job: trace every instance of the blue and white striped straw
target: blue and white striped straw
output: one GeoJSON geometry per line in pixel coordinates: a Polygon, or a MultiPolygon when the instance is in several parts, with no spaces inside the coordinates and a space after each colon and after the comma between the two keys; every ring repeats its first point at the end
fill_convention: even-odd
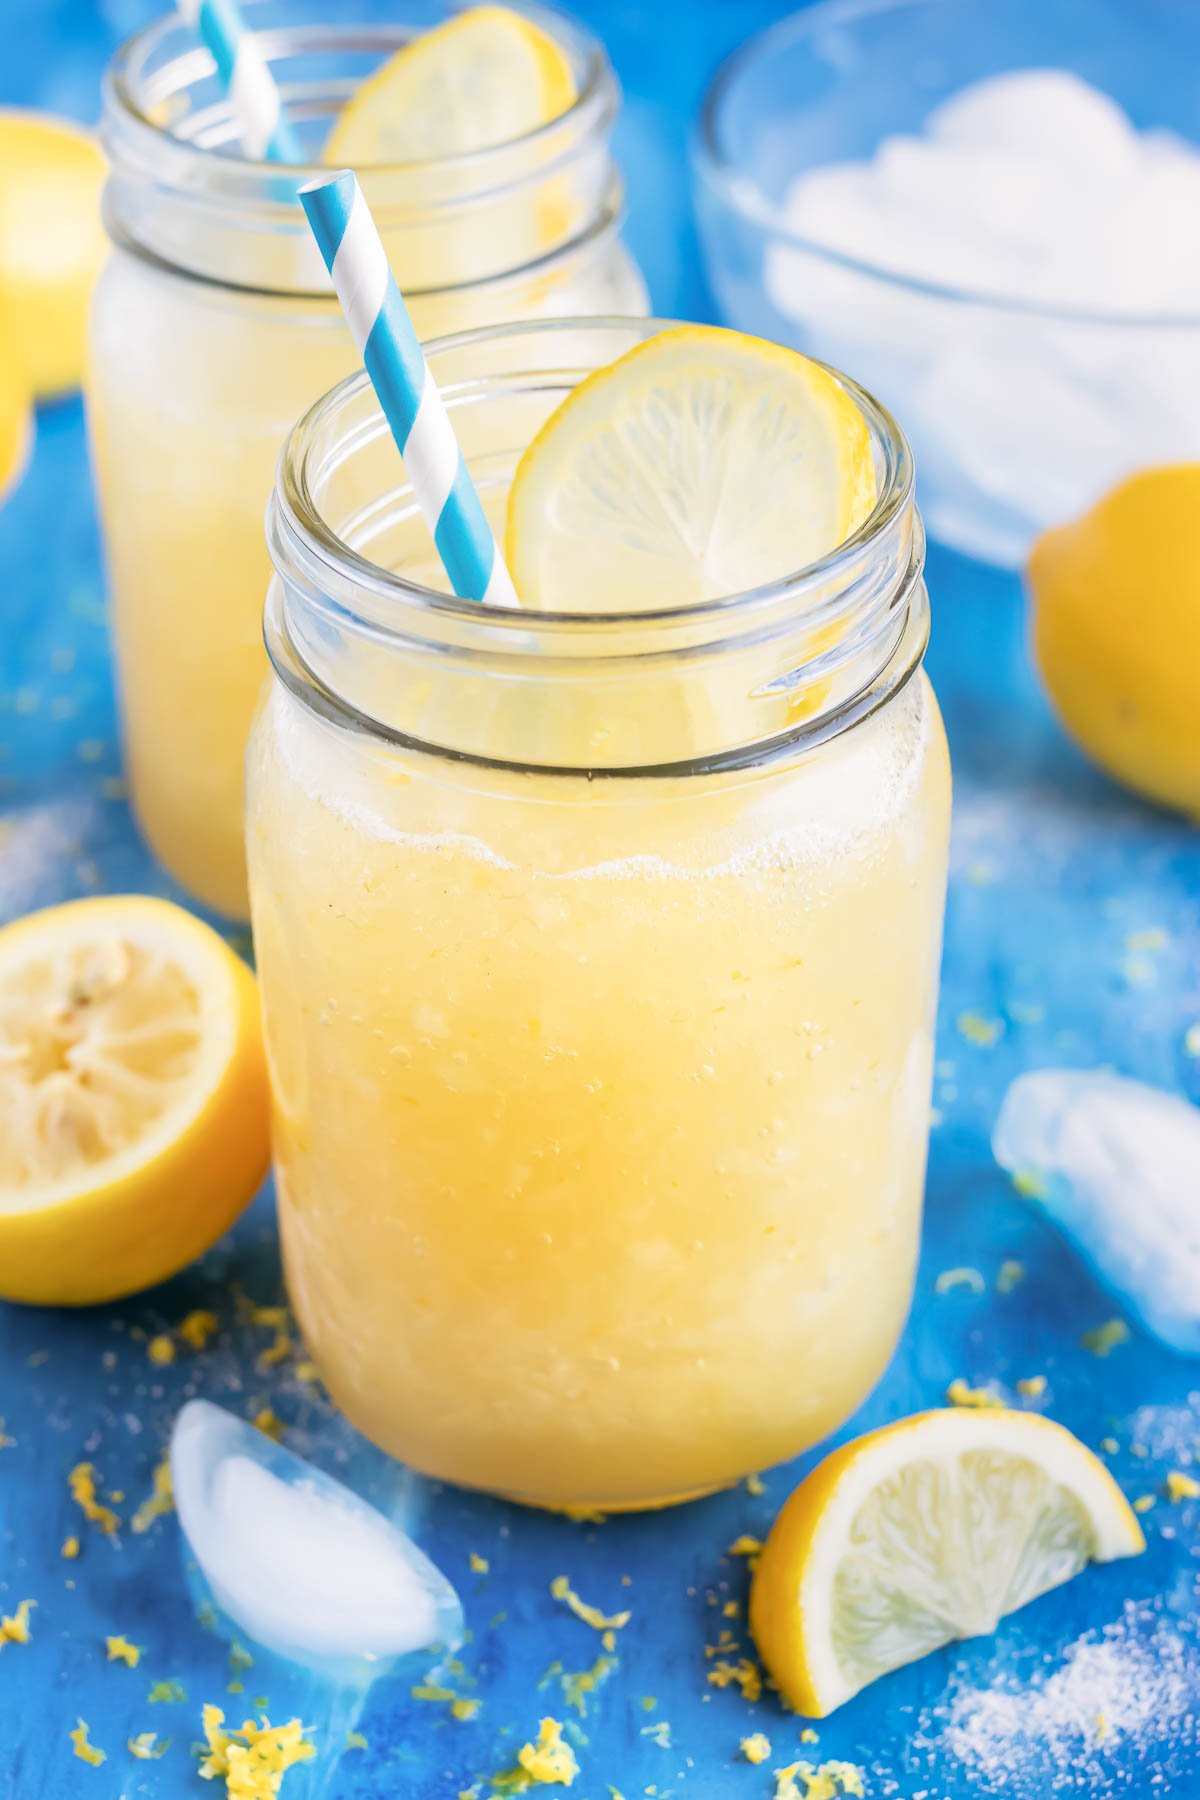
{"type": "Polygon", "coordinates": [[[377,230],[355,176],[347,170],[303,186],[299,195],[353,336],[403,461],[416,499],[433,534],[437,550],[456,596],[495,605],[517,605],[516,594],[390,268],[377,230]]]}
{"type": "Polygon", "coordinates": [[[215,60],[220,80],[230,99],[244,148],[250,159],[299,164],[304,160],[302,147],[282,108],[281,96],[254,32],[249,29],[236,0],[178,0],[178,10],[186,22],[197,30],[215,60]]]}

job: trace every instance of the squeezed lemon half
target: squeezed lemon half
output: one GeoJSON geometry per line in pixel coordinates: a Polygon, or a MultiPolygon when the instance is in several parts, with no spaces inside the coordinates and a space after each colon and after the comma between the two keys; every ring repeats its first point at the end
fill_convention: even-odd
{"type": "Polygon", "coordinates": [[[763,1659],[785,1698],[805,1717],[824,1717],[876,1678],[955,1639],[989,1634],[1004,1616],[1075,1576],[1086,1564],[1136,1555],[1146,1547],[1135,1514],[1103,1464],[1065,1428],[1040,1416],[1001,1409],[981,1411],[952,1409],[921,1414],[868,1434],[829,1455],[792,1494],[771,1531],[754,1579],[749,1620],[763,1659]]]}
{"type": "MultiPolygon", "coordinates": [[[[87,313],[92,289],[107,247],[99,208],[106,163],[93,137],[68,120],[21,109],[0,109],[0,295],[18,354],[34,394],[41,399],[79,386],[84,368],[87,313]]],[[[6,343],[4,360],[12,360],[6,343]]]]}
{"type": "Polygon", "coordinates": [[[0,1298],[30,1303],[78,1305],[119,1298],[168,1277],[209,1247],[247,1205],[265,1174],[268,1158],[268,1098],[256,984],[251,973],[216,932],[177,906],[141,895],[87,899],[36,913],[0,931],[0,1298]]]}
{"type": "Polygon", "coordinates": [[[858,405],[827,369],[796,352],[727,329],[687,326],[662,332],[586,378],[550,417],[521,457],[510,491],[506,543],[509,568],[523,605],[536,609],[604,612],[676,607],[728,596],[784,578],[833,550],[863,524],[875,502],[876,485],[870,433],[858,405]]]}

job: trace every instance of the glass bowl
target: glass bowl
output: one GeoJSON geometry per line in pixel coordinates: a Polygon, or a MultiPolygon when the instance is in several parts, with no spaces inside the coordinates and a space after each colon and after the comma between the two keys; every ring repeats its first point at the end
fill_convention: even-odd
{"type": "MultiPolygon", "coordinates": [[[[916,268],[898,274],[870,241],[836,251],[798,235],[788,224],[788,189],[806,170],[869,160],[886,138],[918,134],[935,106],[971,83],[1006,71],[1068,69],[1114,99],[1139,131],[1164,128],[1194,144],[1200,130],[1195,73],[1200,66],[1200,6],[1193,0],[899,0],[834,0],[801,11],[746,42],[719,70],[706,97],[695,139],[696,202],[710,284],[720,314],[737,328],[791,344],[847,370],[893,410],[914,446],[923,513],[932,536],[982,560],[1016,567],[1039,531],[1078,514],[1124,475],[1147,465],[1200,458],[1200,289],[1186,309],[1080,303],[1035,304],[1014,291],[922,279],[916,268]]],[[[1195,234],[1198,213],[1181,208],[1177,216],[1138,218],[1127,268],[1138,269],[1138,235],[1159,230],[1195,234]]],[[[985,189],[978,197],[983,212],[997,197],[985,189]]]]}

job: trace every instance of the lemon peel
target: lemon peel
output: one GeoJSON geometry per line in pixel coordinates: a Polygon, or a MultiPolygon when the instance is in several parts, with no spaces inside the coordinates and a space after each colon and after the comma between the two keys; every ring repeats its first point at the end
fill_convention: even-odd
{"type": "Polygon", "coordinates": [[[31,1638],[30,1619],[31,1611],[38,1603],[31,1599],[25,1599],[19,1602],[13,1615],[0,1615],[0,1650],[8,1643],[28,1644],[31,1638]]]}
{"type": "Polygon", "coordinates": [[[95,1468],[90,1461],[78,1463],[68,1474],[67,1480],[70,1493],[87,1521],[95,1524],[106,1535],[115,1535],[120,1527],[121,1521],[115,1511],[97,1499],[95,1468]]]}
{"type": "Polygon", "coordinates": [[[584,1623],[601,1632],[615,1631],[627,1625],[633,1614],[629,1609],[607,1616],[596,1606],[586,1603],[572,1587],[566,1575],[558,1575],[550,1582],[550,1593],[554,1599],[566,1605],[572,1613],[584,1623]]]}

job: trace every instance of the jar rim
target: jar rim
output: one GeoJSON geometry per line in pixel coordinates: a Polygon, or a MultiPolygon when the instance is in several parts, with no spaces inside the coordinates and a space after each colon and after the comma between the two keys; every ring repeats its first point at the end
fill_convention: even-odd
{"type": "MultiPolygon", "coordinates": [[[[911,449],[898,423],[880,401],[850,377],[814,358],[844,389],[863,414],[883,455],[883,472],[871,512],[852,535],[817,560],[750,589],[709,600],[647,610],[532,610],[464,599],[382,567],[347,543],[327,521],[314,495],[312,462],[318,434],[334,417],[371,393],[365,370],[349,375],[314,403],[289,432],[281,452],[269,514],[276,533],[284,533],[289,552],[298,553],[312,574],[323,570],[347,578],[378,602],[400,601],[446,623],[485,624],[500,633],[601,637],[606,631],[653,633],[744,619],[824,593],[827,602],[814,601],[808,614],[815,626],[840,611],[839,602],[855,571],[913,509],[915,475],[911,449]]],[[[663,318],[632,319],[610,316],[520,321],[474,329],[431,340],[424,348],[431,361],[488,341],[511,344],[549,334],[591,336],[603,331],[648,337],[679,327],[680,321],[663,318]]],[[[455,387],[444,394],[453,413],[455,387]]]]}
{"type": "MultiPolygon", "coordinates": [[[[115,51],[104,74],[104,99],[149,155],[164,151],[176,159],[177,185],[193,192],[202,186],[203,171],[216,167],[224,183],[223,198],[236,204],[239,189],[247,201],[258,201],[266,181],[278,186],[282,165],[248,157],[239,150],[215,150],[180,136],[152,116],[137,94],[138,85],[146,80],[145,64],[183,24],[178,15],[166,14],[129,36],[115,51]]],[[[540,2],[529,10],[570,53],[583,74],[570,107],[531,131],[478,150],[425,159],[362,165],[358,173],[377,180],[433,171],[465,176],[477,169],[483,178],[473,192],[486,191],[486,171],[517,153],[537,148],[574,125],[590,126],[594,115],[607,116],[617,104],[617,83],[601,41],[582,23],[540,2]]],[[[395,52],[416,35],[410,26],[385,22],[363,23],[330,21],[326,24],[280,26],[258,32],[269,60],[272,46],[287,39],[295,48],[327,47],[330,34],[342,50],[395,52]]],[[[198,40],[175,60],[199,74],[210,75],[216,66],[207,48],[198,40]]],[[[328,164],[306,161],[282,166],[282,170],[297,187],[328,173],[328,164]]]]}

